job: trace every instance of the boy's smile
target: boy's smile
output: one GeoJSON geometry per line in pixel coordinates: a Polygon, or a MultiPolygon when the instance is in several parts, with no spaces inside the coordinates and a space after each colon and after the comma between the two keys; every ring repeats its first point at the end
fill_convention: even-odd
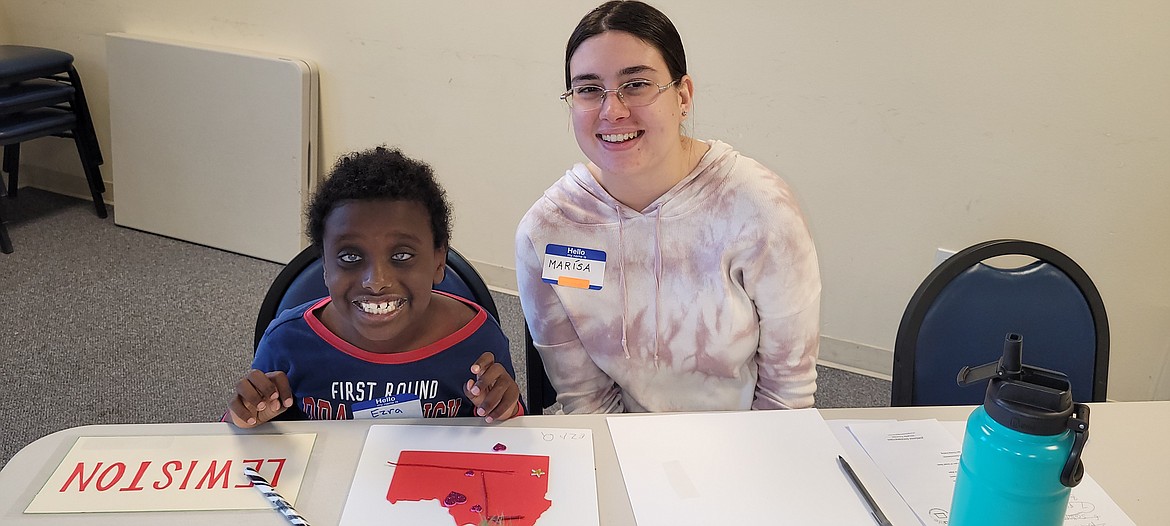
{"type": "Polygon", "coordinates": [[[377,353],[391,353],[408,351],[432,343],[427,336],[431,306],[431,288],[442,279],[445,266],[445,247],[435,248],[428,212],[423,205],[412,201],[390,200],[350,200],[341,202],[324,220],[323,257],[325,279],[332,301],[321,314],[322,323],[341,338],[362,349],[377,353]]]}

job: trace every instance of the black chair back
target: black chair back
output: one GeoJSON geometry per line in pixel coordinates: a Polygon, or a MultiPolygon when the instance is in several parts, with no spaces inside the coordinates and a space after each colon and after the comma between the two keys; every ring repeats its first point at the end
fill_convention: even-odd
{"type": "Polygon", "coordinates": [[[1105,401],[1108,377],[1109,337],[1107,318],[1101,296],[1083,269],[1061,252],[1042,244],[1016,240],[997,240],[978,244],[959,252],[938,266],[923,282],[910,301],[901,322],[895,343],[891,406],[982,404],[985,390],[978,387],[958,387],[955,376],[964,365],[976,366],[999,359],[1006,334],[1010,332],[1023,335],[1023,359],[1026,364],[1059,371],[1069,376],[1075,402],[1105,401]],[[988,265],[982,261],[1002,255],[1027,255],[1037,260],[1017,268],[1004,269],[988,265]]]}

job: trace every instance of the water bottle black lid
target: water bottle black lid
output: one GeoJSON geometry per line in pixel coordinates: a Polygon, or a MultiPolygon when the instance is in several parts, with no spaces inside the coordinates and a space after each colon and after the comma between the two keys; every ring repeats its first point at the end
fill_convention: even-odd
{"type": "Polygon", "coordinates": [[[1022,364],[1022,337],[1017,334],[1007,334],[1003,354],[999,361],[972,368],[965,367],[959,372],[958,381],[959,385],[968,385],[989,379],[984,402],[984,409],[992,419],[1008,428],[1021,432],[1036,435],[1057,435],[1068,429],[1068,421],[1073,411],[1070,381],[1063,373],[1022,364]]]}
{"type": "Polygon", "coordinates": [[[1073,410],[1073,403],[1067,377],[1061,373],[1023,365],[1021,379],[1010,379],[992,378],[987,388],[984,403],[984,409],[992,419],[1010,429],[1034,435],[1056,435],[1064,432],[1073,410]]]}

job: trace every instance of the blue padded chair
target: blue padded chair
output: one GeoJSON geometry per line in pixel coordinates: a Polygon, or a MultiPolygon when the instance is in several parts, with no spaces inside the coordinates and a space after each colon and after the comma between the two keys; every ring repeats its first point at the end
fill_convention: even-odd
{"type": "MultiPolygon", "coordinates": [[[[270,287],[260,307],[255,328],[254,347],[258,345],[270,322],[280,313],[289,308],[295,307],[313,299],[322,298],[329,294],[323,278],[323,265],[318,247],[310,245],[293,258],[278,275],[270,287]]],[[[471,300],[480,305],[497,320],[499,319],[496,305],[482,278],[469,262],[453,248],[448,248],[447,266],[443,281],[434,288],[471,300]]]]}
{"type": "Polygon", "coordinates": [[[1101,296],[1084,270],[1063,253],[1042,244],[1017,240],[996,240],[978,244],[954,254],[931,272],[913,295],[901,321],[895,342],[891,406],[960,405],[983,403],[984,388],[957,386],[956,374],[965,365],[975,366],[995,361],[1001,356],[1006,333],[1023,335],[1023,360],[1026,364],[1067,373],[1071,383],[1075,402],[1102,401],[1106,399],[1109,350],[1109,335],[1107,317],[1101,296]],[[1018,268],[1001,269],[982,262],[1003,255],[1026,255],[1037,260],[1018,268]]]}

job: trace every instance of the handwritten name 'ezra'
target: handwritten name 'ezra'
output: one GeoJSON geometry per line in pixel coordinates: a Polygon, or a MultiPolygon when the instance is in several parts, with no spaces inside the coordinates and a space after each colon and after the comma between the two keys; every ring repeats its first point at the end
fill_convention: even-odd
{"type": "MultiPolygon", "coordinates": [[[[181,478],[177,490],[196,489],[227,489],[234,460],[228,459],[220,463],[215,458],[201,468],[199,460],[192,460],[187,464],[180,460],[173,460],[162,463],[161,470],[157,470],[147,477],[154,462],[150,460],[141,461],[136,472],[126,485],[116,489],[120,492],[142,491],[146,489],[165,491],[181,478]],[[194,478],[194,486],[189,486],[194,478]]],[[[71,475],[58,491],[64,493],[76,484],[75,491],[84,492],[92,486],[97,492],[104,492],[115,488],[123,479],[127,472],[127,465],[121,461],[108,464],[99,461],[88,473],[84,462],[78,462],[71,475]]],[[[265,464],[276,466],[269,478],[272,486],[277,487],[286,458],[271,458],[266,459],[243,459],[240,464],[249,465],[258,472],[270,471],[262,468],[265,464]]],[[[252,486],[251,481],[233,485],[234,488],[246,488],[252,486]]]]}

